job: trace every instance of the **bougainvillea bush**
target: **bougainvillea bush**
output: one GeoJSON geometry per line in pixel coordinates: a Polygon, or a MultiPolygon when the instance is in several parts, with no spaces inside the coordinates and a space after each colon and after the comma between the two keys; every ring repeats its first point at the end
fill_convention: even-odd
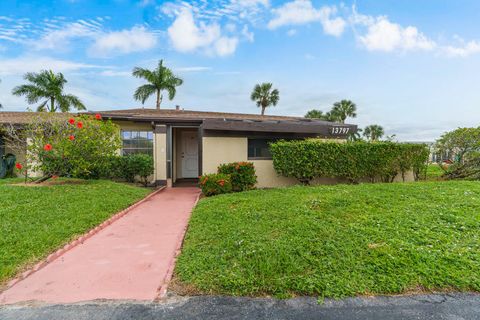
{"type": "Polygon", "coordinates": [[[217,173],[219,174],[206,174],[199,177],[199,184],[203,194],[206,196],[210,196],[232,192],[232,188],[231,175],[225,174],[217,173]]]}
{"type": "Polygon", "coordinates": [[[223,164],[218,167],[218,173],[227,174],[231,176],[232,187],[234,191],[238,192],[243,191],[254,189],[255,185],[257,182],[257,177],[255,173],[255,169],[253,163],[249,162],[232,162],[234,163],[223,164]]]}
{"type": "Polygon", "coordinates": [[[41,115],[26,126],[24,134],[27,140],[27,146],[26,163],[22,164],[22,170],[28,170],[42,173],[44,180],[54,176],[65,176],[89,179],[98,178],[105,175],[110,166],[110,158],[116,155],[121,146],[120,132],[118,126],[110,121],[102,121],[100,115],[91,116],[85,115],[67,118],[53,114],[46,113],[41,115]]]}

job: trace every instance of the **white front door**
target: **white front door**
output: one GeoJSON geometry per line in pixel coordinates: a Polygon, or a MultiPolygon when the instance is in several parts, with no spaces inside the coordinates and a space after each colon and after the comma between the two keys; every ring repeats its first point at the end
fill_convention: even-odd
{"type": "Polygon", "coordinates": [[[181,160],[182,168],[181,172],[182,174],[182,178],[198,178],[198,147],[197,132],[185,131],[181,131],[181,154],[182,162],[181,160]]]}

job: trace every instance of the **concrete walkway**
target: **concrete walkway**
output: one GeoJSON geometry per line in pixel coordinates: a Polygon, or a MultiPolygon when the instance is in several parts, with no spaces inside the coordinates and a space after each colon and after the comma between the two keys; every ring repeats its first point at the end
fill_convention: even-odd
{"type": "Polygon", "coordinates": [[[9,304],[27,301],[38,301],[52,303],[68,303],[101,299],[140,300],[153,301],[158,295],[158,291],[171,271],[177,249],[180,244],[192,210],[199,193],[198,188],[176,188],[163,190],[135,208],[123,217],[44,267],[0,294],[0,304],[9,304]]]}

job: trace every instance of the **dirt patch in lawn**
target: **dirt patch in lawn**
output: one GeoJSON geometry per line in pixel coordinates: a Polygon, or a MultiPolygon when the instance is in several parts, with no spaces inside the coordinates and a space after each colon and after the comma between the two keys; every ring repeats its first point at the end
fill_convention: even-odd
{"type": "Polygon", "coordinates": [[[190,284],[187,284],[181,281],[175,273],[174,274],[170,282],[168,285],[168,292],[170,292],[180,296],[195,296],[206,295],[207,293],[201,291],[194,286],[190,284]]]}

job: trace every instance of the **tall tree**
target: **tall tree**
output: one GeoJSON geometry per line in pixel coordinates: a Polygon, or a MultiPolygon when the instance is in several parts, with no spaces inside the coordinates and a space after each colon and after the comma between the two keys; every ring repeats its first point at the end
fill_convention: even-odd
{"type": "Polygon", "coordinates": [[[55,111],[68,112],[73,108],[79,110],[86,110],[85,106],[77,96],[63,93],[64,86],[67,82],[62,73],[55,73],[51,70],[43,70],[38,73],[28,73],[24,75],[24,79],[30,83],[16,87],[12,90],[12,94],[18,96],[25,96],[28,103],[30,104],[34,104],[41,100],[43,100],[37,108],[37,111],[42,111],[57,112],[55,111]]]}
{"type": "Polygon", "coordinates": [[[436,141],[436,148],[441,152],[455,156],[453,160],[463,163],[464,159],[467,154],[480,152],[480,126],[475,128],[458,128],[452,131],[444,133],[441,138],[436,141]]]}
{"type": "Polygon", "coordinates": [[[376,125],[374,124],[375,125],[370,125],[364,128],[363,134],[367,139],[368,140],[372,142],[377,141],[383,137],[384,133],[384,129],[380,125],[376,125]]]}
{"type": "Polygon", "coordinates": [[[256,84],[251,94],[251,100],[256,102],[257,106],[261,108],[261,115],[263,116],[266,108],[272,106],[276,106],[279,100],[279,91],[276,89],[272,89],[273,83],[263,83],[261,84],[256,84]]]}
{"type": "Polygon", "coordinates": [[[359,128],[356,129],[358,130],[352,133],[349,133],[347,137],[347,140],[353,142],[358,141],[362,141],[362,135],[363,129],[359,128]]]}
{"type": "Polygon", "coordinates": [[[335,117],[338,122],[344,123],[347,118],[350,117],[354,118],[357,116],[356,111],[356,104],[349,100],[342,100],[339,102],[334,103],[331,113],[335,117]]]}
{"type": "Polygon", "coordinates": [[[305,114],[305,118],[316,119],[318,119],[328,121],[333,121],[331,112],[328,112],[324,113],[323,111],[316,109],[312,109],[305,114]]]}
{"type": "Polygon", "coordinates": [[[136,67],[133,70],[132,75],[138,78],[145,79],[148,83],[137,88],[134,94],[134,99],[141,101],[143,105],[145,102],[151,95],[156,94],[156,109],[159,110],[163,98],[162,91],[167,90],[169,100],[172,100],[176,94],[176,87],[183,84],[183,80],[175,75],[171,70],[163,65],[163,60],[160,60],[156,69],[152,70],[136,67]]]}

